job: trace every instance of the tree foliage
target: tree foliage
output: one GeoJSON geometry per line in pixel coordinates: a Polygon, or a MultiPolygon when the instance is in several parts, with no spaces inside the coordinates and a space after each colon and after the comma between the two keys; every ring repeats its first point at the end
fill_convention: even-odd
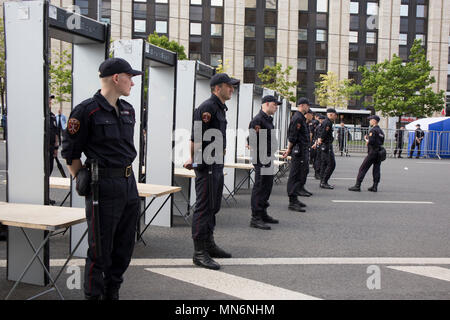
{"type": "Polygon", "coordinates": [[[326,74],[320,75],[321,81],[316,83],[315,95],[317,100],[318,104],[324,107],[330,106],[328,107],[346,108],[348,104],[348,100],[352,97],[352,93],[351,84],[352,80],[347,79],[339,80],[336,74],[330,71],[326,74]]]}
{"type": "Polygon", "coordinates": [[[370,67],[360,66],[359,70],[362,74],[362,80],[361,85],[355,85],[354,90],[359,93],[359,97],[372,96],[373,102],[365,102],[365,106],[372,105],[376,111],[380,111],[385,116],[400,117],[404,115],[409,115],[417,117],[431,116],[434,112],[439,111],[443,108],[444,102],[444,91],[434,92],[431,86],[435,82],[435,78],[431,75],[432,67],[426,57],[425,51],[421,44],[421,40],[416,40],[413,45],[410,52],[409,60],[404,64],[401,58],[395,55],[390,61],[386,60],[370,67]]]}
{"type": "Polygon", "coordinates": [[[178,53],[178,60],[186,60],[187,58],[185,51],[185,49],[183,45],[181,45],[175,41],[169,41],[169,39],[165,36],[159,36],[155,31],[154,33],[149,35],[148,38],[148,42],[159,47],[178,53]]]}
{"type": "Polygon", "coordinates": [[[258,73],[258,76],[262,82],[262,85],[268,89],[274,90],[289,101],[296,102],[296,97],[295,90],[297,86],[298,82],[296,81],[290,82],[288,81],[291,70],[293,69],[292,66],[289,66],[283,71],[281,63],[277,63],[276,65],[271,67],[267,66],[264,67],[263,71],[258,73]],[[295,91],[291,91],[292,88],[295,91]]]}
{"type": "Polygon", "coordinates": [[[72,58],[71,54],[66,50],[60,51],[55,49],[53,52],[49,70],[50,82],[50,86],[51,94],[55,95],[55,100],[58,102],[67,102],[71,101],[72,81],[72,58]]]}

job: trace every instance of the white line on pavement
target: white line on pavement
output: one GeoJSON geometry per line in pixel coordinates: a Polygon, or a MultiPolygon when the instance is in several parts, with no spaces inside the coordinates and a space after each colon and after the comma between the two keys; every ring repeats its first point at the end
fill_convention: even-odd
{"type": "Polygon", "coordinates": [[[415,163],[422,164],[437,164],[446,165],[450,165],[450,162],[446,162],[444,161],[440,162],[434,161],[426,161],[426,162],[424,161],[420,162],[422,161],[419,161],[415,163]]]}
{"type": "MultiPolygon", "coordinates": [[[[222,265],[236,266],[245,265],[362,265],[381,264],[400,265],[404,264],[413,265],[450,265],[450,258],[414,257],[305,257],[301,258],[246,258],[214,259],[222,265]]],[[[192,259],[179,258],[155,259],[136,258],[131,260],[130,266],[193,266],[192,259]]],[[[66,259],[52,259],[49,264],[53,267],[62,267],[66,259]]],[[[84,266],[86,260],[82,259],[74,259],[69,262],[69,265],[84,266]]],[[[6,260],[0,260],[0,267],[6,267],[6,260]]]]}
{"type": "Polygon", "coordinates": [[[319,298],[264,283],[217,271],[200,268],[149,268],[145,270],[169,277],[198,286],[212,290],[245,300],[320,300],[319,298]]]}
{"type": "Polygon", "coordinates": [[[365,200],[332,200],[332,202],[337,203],[368,203],[387,204],[434,204],[433,202],[425,201],[389,201],[365,200]]]}
{"type": "Polygon", "coordinates": [[[450,269],[434,266],[407,266],[403,267],[393,266],[387,266],[387,268],[388,268],[400,271],[411,273],[418,275],[424,276],[446,281],[450,281],[450,269]]]}

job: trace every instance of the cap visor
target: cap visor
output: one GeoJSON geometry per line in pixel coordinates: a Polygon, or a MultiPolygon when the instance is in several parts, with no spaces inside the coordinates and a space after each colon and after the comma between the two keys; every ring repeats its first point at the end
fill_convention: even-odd
{"type": "Polygon", "coordinates": [[[135,70],[131,70],[128,72],[127,73],[134,75],[132,76],[143,75],[143,72],[135,70]]]}
{"type": "Polygon", "coordinates": [[[240,80],[232,78],[228,83],[229,84],[234,85],[238,85],[240,82],[240,80]]]}
{"type": "Polygon", "coordinates": [[[275,102],[278,104],[276,105],[280,105],[284,102],[280,101],[275,102]]]}

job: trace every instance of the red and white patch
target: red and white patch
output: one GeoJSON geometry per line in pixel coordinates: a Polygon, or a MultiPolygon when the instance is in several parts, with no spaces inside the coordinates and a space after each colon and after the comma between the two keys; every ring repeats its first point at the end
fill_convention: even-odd
{"type": "Polygon", "coordinates": [[[296,127],[298,131],[301,127],[301,124],[299,123],[297,123],[296,127]]]}
{"type": "Polygon", "coordinates": [[[208,112],[204,112],[202,115],[202,120],[205,124],[206,123],[210,122],[211,118],[211,114],[208,112]]]}
{"type": "Polygon", "coordinates": [[[67,131],[72,135],[78,132],[80,128],[80,123],[78,119],[74,118],[70,118],[68,121],[67,126],[67,131]]]}
{"type": "Polygon", "coordinates": [[[261,126],[257,125],[255,125],[254,130],[255,128],[256,133],[258,133],[261,128],[261,126]]]}

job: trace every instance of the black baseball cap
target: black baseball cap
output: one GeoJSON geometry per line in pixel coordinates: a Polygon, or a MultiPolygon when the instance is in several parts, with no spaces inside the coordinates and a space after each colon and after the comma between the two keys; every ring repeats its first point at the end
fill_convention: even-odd
{"type": "Polygon", "coordinates": [[[305,113],[315,115],[313,111],[310,109],[305,113]]]}
{"type": "Polygon", "coordinates": [[[300,98],[298,101],[297,105],[303,104],[307,104],[309,106],[311,105],[310,101],[306,98],[300,98]]]}
{"type": "Polygon", "coordinates": [[[282,103],[282,101],[278,101],[276,97],[272,95],[267,95],[262,98],[262,104],[266,103],[267,102],[274,102],[278,105],[281,105],[282,103]]]}
{"type": "Polygon", "coordinates": [[[376,115],[372,115],[368,117],[368,120],[374,119],[375,120],[378,122],[380,121],[380,117],[376,115]]]}
{"type": "Polygon", "coordinates": [[[225,73],[217,73],[211,78],[210,83],[210,87],[213,87],[220,84],[224,83],[232,85],[236,85],[240,83],[240,80],[232,78],[231,78],[225,73]]]}
{"type": "Polygon", "coordinates": [[[327,118],[323,115],[319,115],[319,119],[322,120],[326,119],[327,118]]]}
{"type": "Polygon", "coordinates": [[[143,75],[143,72],[136,70],[133,69],[129,63],[125,60],[121,58],[108,58],[107,60],[103,61],[99,67],[100,78],[111,76],[115,74],[126,73],[130,74],[134,76],[139,75],[143,75]]]}
{"type": "Polygon", "coordinates": [[[49,97],[50,99],[54,99],[55,97],[55,95],[50,95],[49,97]]]}
{"type": "Polygon", "coordinates": [[[416,128],[418,125],[418,127],[422,126],[420,124],[416,124],[416,128]]]}
{"type": "Polygon", "coordinates": [[[328,108],[326,111],[326,113],[333,113],[337,114],[337,111],[333,108],[328,108]]]}

